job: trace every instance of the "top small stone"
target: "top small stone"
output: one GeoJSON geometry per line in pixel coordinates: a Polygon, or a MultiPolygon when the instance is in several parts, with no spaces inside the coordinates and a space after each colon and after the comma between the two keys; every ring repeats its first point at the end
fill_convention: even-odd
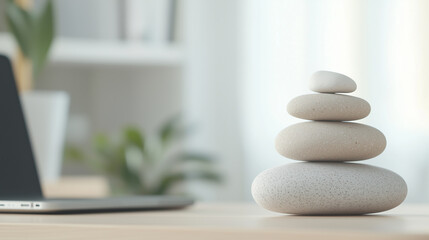
{"type": "Polygon", "coordinates": [[[311,91],[322,93],[350,93],[356,90],[357,86],[355,82],[350,78],[342,74],[328,71],[319,71],[314,73],[311,77],[309,87],[311,91]]]}

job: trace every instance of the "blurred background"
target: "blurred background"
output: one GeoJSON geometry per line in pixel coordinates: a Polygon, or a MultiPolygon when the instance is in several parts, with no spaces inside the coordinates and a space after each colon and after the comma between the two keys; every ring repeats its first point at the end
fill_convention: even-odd
{"type": "MultiPolygon", "coordinates": [[[[49,195],[70,195],[101,196],[110,194],[116,190],[130,187],[126,194],[184,192],[206,201],[251,201],[250,186],[254,177],[265,169],[292,162],[280,156],[274,149],[274,138],[281,129],[300,120],[287,115],[286,105],[293,97],[308,93],[307,80],[315,70],[328,70],[346,74],[357,82],[358,90],[352,94],[366,99],[372,106],[372,113],[361,122],[378,128],[385,134],[388,144],[384,154],[363,163],[389,168],[404,177],[409,187],[408,202],[429,202],[429,81],[429,2],[424,0],[380,0],[376,1],[346,0],[268,0],[53,0],[53,9],[55,33],[46,64],[34,81],[30,93],[56,93],[62,96],[63,107],[54,111],[63,115],[52,118],[64,119],[64,124],[37,119],[45,113],[31,113],[41,108],[31,96],[23,99],[45,192],[49,195]],[[50,155],[54,163],[41,163],[48,149],[60,149],[50,155]],[[35,122],[49,122],[49,126],[39,127],[35,122]],[[58,124],[58,133],[48,133],[58,124]],[[60,140],[45,140],[53,134],[60,140]],[[125,166],[126,171],[118,172],[119,166],[125,166]]],[[[16,58],[18,47],[7,20],[9,0],[0,0],[0,52],[16,58]]],[[[44,11],[46,1],[36,0],[26,6],[37,15],[44,11]]]]}

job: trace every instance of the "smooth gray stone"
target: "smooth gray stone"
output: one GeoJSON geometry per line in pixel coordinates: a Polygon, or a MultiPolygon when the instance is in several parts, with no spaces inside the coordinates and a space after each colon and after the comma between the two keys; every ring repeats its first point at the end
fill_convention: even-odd
{"type": "Polygon", "coordinates": [[[362,119],[369,115],[371,108],[369,103],[363,99],[356,97],[339,94],[309,94],[296,97],[289,102],[287,106],[287,110],[289,114],[295,117],[308,120],[344,121],[349,121],[362,119]]]}
{"type": "Polygon", "coordinates": [[[282,155],[291,159],[307,161],[353,161],[369,159],[375,157],[383,152],[386,146],[386,139],[382,132],[372,127],[363,124],[346,122],[333,122],[315,121],[313,122],[305,122],[292,125],[282,130],[278,135],[275,142],[276,150],[282,155]]]}
{"type": "Polygon", "coordinates": [[[404,180],[397,174],[389,170],[364,164],[342,163],[322,163],[306,162],[304,163],[292,163],[266,170],[260,174],[254,179],[251,190],[254,200],[262,207],[274,212],[305,215],[349,215],[373,213],[389,210],[399,205],[405,198],[407,194],[407,186],[404,180]]]}
{"type": "Polygon", "coordinates": [[[310,79],[309,85],[309,89],[316,92],[323,93],[347,93],[354,92],[357,88],[356,83],[349,77],[339,73],[327,71],[318,71],[313,74],[310,79]]]}

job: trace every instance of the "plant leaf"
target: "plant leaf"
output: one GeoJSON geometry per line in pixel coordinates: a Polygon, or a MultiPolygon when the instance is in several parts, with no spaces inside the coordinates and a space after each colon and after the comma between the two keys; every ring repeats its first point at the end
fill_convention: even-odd
{"type": "Polygon", "coordinates": [[[169,189],[174,185],[180,182],[186,181],[189,180],[202,180],[216,183],[220,183],[222,181],[222,177],[218,173],[210,171],[205,170],[203,171],[197,171],[185,173],[186,172],[175,173],[167,175],[163,178],[161,179],[160,184],[157,189],[154,190],[154,194],[157,194],[162,195],[168,192],[169,189]]]}
{"type": "Polygon", "coordinates": [[[94,138],[94,145],[97,151],[103,151],[107,149],[110,144],[109,143],[108,137],[104,134],[97,134],[94,138]]]}
{"type": "Polygon", "coordinates": [[[164,147],[168,144],[173,140],[178,137],[180,137],[183,135],[181,130],[180,123],[180,119],[181,119],[180,115],[176,115],[170,119],[162,125],[159,131],[159,136],[164,147]]]}
{"type": "Polygon", "coordinates": [[[213,163],[213,157],[210,156],[205,154],[199,153],[182,153],[177,157],[177,161],[184,162],[188,162],[190,161],[204,163],[208,164],[213,163]]]}
{"type": "Polygon", "coordinates": [[[93,142],[94,148],[96,152],[104,161],[108,161],[111,162],[113,158],[115,158],[112,147],[107,136],[104,134],[98,134],[94,137],[93,142]]]}
{"type": "Polygon", "coordinates": [[[128,169],[132,172],[137,173],[135,174],[140,174],[140,173],[142,169],[144,157],[142,152],[140,148],[139,148],[134,145],[130,145],[132,146],[127,146],[124,153],[125,155],[125,162],[127,166],[128,169]]]}
{"type": "Polygon", "coordinates": [[[129,144],[133,145],[137,147],[142,151],[144,151],[144,143],[145,143],[143,135],[140,132],[137,128],[133,127],[127,127],[124,131],[124,138],[127,144],[129,144]]]}
{"type": "Polygon", "coordinates": [[[33,77],[38,76],[41,70],[45,64],[54,36],[54,23],[53,4],[51,0],[48,0],[39,15],[35,18],[35,22],[32,34],[33,38],[31,42],[32,45],[31,50],[31,58],[33,62],[33,77]]]}
{"type": "Polygon", "coordinates": [[[13,1],[9,1],[6,12],[7,21],[9,29],[18,43],[19,47],[24,55],[29,58],[31,57],[31,47],[30,45],[32,40],[33,26],[32,22],[32,17],[29,12],[23,9],[19,6],[13,1]]]}
{"type": "Polygon", "coordinates": [[[79,162],[84,162],[85,160],[85,154],[78,148],[74,146],[66,146],[64,150],[64,156],[66,160],[74,161],[79,162]]]}
{"type": "Polygon", "coordinates": [[[96,160],[92,157],[90,157],[83,151],[77,147],[72,145],[66,145],[64,151],[64,157],[65,161],[72,162],[80,163],[85,165],[89,167],[91,169],[102,174],[104,174],[106,169],[105,164],[104,166],[102,162],[96,160]]]}
{"type": "Polygon", "coordinates": [[[126,164],[124,164],[120,166],[120,172],[121,180],[124,181],[124,182],[129,189],[131,189],[134,194],[137,194],[144,190],[143,187],[142,182],[141,184],[140,179],[139,174],[138,174],[130,169],[128,167],[126,164]]]}

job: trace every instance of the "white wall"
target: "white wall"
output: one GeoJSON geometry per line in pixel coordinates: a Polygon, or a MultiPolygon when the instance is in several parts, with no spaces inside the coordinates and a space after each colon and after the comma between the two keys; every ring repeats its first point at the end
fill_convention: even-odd
{"type": "Polygon", "coordinates": [[[296,120],[286,114],[286,103],[297,94],[305,92],[307,75],[306,42],[306,4],[302,1],[241,1],[245,10],[244,23],[244,46],[242,72],[241,89],[241,119],[242,139],[244,146],[246,168],[244,188],[246,192],[246,199],[251,200],[250,187],[255,176],[265,169],[281,165],[290,162],[275,151],[274,146],[274,139],[278,132],[296,120]]]}
{"type": "Polygon", "coordinates": [[[239,64],[238,53],[240,44],[238,39],[241,30],[239,24],[240,7],[238,1],[222,0],[212,1],[184,0],[184,32],[183,39],[186,46],[186,60],[184,72],[185,84],[184,88],[185,108],[188,121],[196,123],[198,128],[197,132],[193,139],[187,143],[188,148],[205,150],[213,154],[218,160],[218,165],[225,178],[224,184],[213,194],[208,193],[203,186],[196,187],[194,192],[207,199],[228,200],[239,200],[243,198],[243,193],[248,190],[243,187],[243,175],[245,166],[242,160],[241,130],[239,120],[238,92],[239,88],[238,82],[239,74],[238,70],[239,64]]]}

